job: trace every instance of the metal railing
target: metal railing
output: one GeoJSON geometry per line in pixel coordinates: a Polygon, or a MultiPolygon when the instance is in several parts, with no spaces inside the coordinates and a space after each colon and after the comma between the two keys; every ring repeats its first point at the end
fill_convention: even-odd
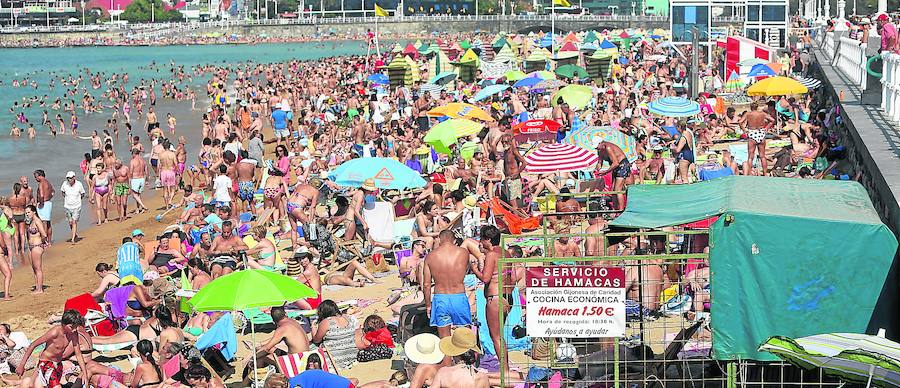
{"type": "MultiPolygon", "coordinates": [[[[60,32],[109,31],[127,32],[173,30],[180,31],[207,28],[244,26],[309,25],[356,24],[369,24],[375,22],[376,16],[348,17],[337,15],[332,11],[327,11],[331,16],[315,12],[304,12],[300,18],[282,18],[210,21],[204,22],[131,23],[123,25],[114,24],[98,25],[65,25],[14,27],[0,27],[0,33],[60,32]]],[[[378,18],[379,23],[431,22],[488,22],[495,21],[524,22],[531,21],[550,22],[553,16],[548,15],[412,15],[406,16],[399,15],[378,18]]],[[[556,21],[603,22],[634,22],[638,23],[657,22],[668,22],[668,16],[644,15],[592,15],[556,14],[556,21]]],[[[720,23],[742,22],[744,18],[729,16],[713,17],[713,22],[720,23]]],[[[351,13],[360,11],[347,11],[351,13]]]]}
{"type": "Polygon", "coordinates": [[[900,122],[900,54],[888,53],[882,53],[883,65],[883,69],[881,81],[882,85],[882,102],[881,107],[892,120],[900,122]]]}
{"type": "Polygon", "coordinates": [[[833,64],[837,66],[855,85],[860,87],[860,90],[865,90],[867,85],[867,76],[865,68],[867,59],[866,54],[867,45],[857,40],[846,37],[841,37],[838,43],[840,47],[839,48],[836,56],[833,60],[833,64]]]}

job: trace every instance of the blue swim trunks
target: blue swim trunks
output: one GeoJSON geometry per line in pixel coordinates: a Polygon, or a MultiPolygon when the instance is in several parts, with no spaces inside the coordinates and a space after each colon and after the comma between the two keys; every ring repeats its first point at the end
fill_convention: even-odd
{"type": "Polygon", "coordinates": [[[459,293],[457,294],[432,294],[430,325],[436,327],[444,327],[452,325],[459,326],[472,325],[472,317],[469,300],[465,293],[459,293]]]}

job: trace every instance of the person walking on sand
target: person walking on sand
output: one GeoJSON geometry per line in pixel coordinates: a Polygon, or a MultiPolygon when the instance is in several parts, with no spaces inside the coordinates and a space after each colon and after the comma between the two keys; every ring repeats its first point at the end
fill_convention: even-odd
{"type": "Polygon", "coordinates": [[[47,232],[46,241],[48,245],[52,243],[52,226],[51,222],[52,218],[52,198],[55,192],[55,190],[46,178],[45,173],[42,169],[39,169],[34,171],[33,175],[38,183],[38,189],[35,198],[35,202],[37,209],[37,213],[41,221],[43,221],[47,232]]]}
{"type": "Polygon", "coordinates": [[[120,223],[125,220],[127,213],[127,207],[128,195],[130,192],[130,179],[131,175],[129,165],[123,164],[121,160],[117,159],[114,163],[113,177],[114,179],[113,194],[114,202],[117,208],[120,223]]]}
{"type": "Polygon", "coordinates": [[[30,251],[30,260],[35,279],[35,285],[33,293],[38,294],[43,293],[43,283],[42,256],[45,250],[48,246],[47,241],[47,233],[43,222],[38,218],[36,206],[32,205],[27,205],[25,215],[25,220],[27,240],[30,251]]]}
{"type": "Polygon", "coordinates": [[[170,133],[174,135],[176,132],[176,124],[177,122],[175,118],[171,113],[167,113],[167,123],[170,133]]]}
{"type": "Polygon", "coordinates": [[[77,241],[77,226],[84,198],[86,192],[83,185],[80,180],[76,179],[74,171],[68,171],[66,174],[66,179],[62,184],[60,189],[64,196],[64,206],[66,213],[66,218],[69,224],[71,232],[71,238],[69,241],[74,245],[77,241]]]}
{"type": "Polygon", "coordinates": [[[137,148],[132,148],[132,158],[129,163],[129,166],[131,174],[130,184],[132,196],[139,207],[135,212],[139,214],[147,210],[147,208],[143,202],[141,195],[145,187],[146,182],[146,178],[148,175],[148,165],[141,155],[141,150],[137,148]]]}
{"type": "Polygon", "coordinates": [[[161,183],[164,189],[164,197],[166,209],[170,208],[175,194],[177,182],[176,169],[176,156],[175,152],[171,150],[171,145],[168,140],[162,140],[163,150],[159,155],[159,175],[161,183]]]}

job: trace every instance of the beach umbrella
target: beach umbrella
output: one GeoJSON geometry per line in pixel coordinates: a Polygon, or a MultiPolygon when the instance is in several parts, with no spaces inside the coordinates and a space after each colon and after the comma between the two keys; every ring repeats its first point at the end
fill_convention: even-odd
{"type": "Polygon", "coordinates": [[[473,135],[479,133],[483,127],[482,124],[466,119],[451,119],[442,122],[432,127],[422,140],[433,147],[438,153],[451,154],[450,146],[457,143],[458,138],[473,135]]]}
{"type": "Polygon", "coordinates": [[[637,160],[637,151],[635,139],[610,126],[583,126],[569,133],[563,141],[568,144],[570,144],[590,150],[594,150],[601,140],[617,145],[625,154],[629,161],[633,161],[637,160]]]}
{"type": "Polygon", "coordinates": [[[654,61],[658,62],[667,60],[668,56],[660,54],[654,54],[656,55],[651,55],[646,58],[646,60],[650,61],[654,61]]]}
{"type": "MultiPolygon", "coordinates": [[[[271,271],[252,269],[248,269],[231,273],[213,280],[203,287],[187,302],[197,312],[222,311],[239,311],[255,308],[279,306],[305,298],[312,298],[318,295],[316,291],[293,278],[271,271]]],[[[256,346],[254,325],[251,320],[251,334],[254,347],[254,355],[256,346]]],[[[256,359],[254,358],[254,369],[256,369],[256,359]]]]}
{"type": "Polygon", "coordinates": [[[682,97],[664,97],[650,102],[648,106],[650,113],[660,116],[667,117],[689,117],[694,116],[700,113],[700,109],[699,104],[695,102],[682,97]]]}
{"type": "Polygon", "coordinates": [[[761,64],[766,64],[767,62],[768,61],[758,58],[753,57],[755,58],[749,58],[738,62],[738,66],[750,66],[750,67],[761,64]]]}
{"type": "Polygon", "coordinates": [[[422,84],[420,87],[420,91],[426,92],[430,93],[433,97],[438,96],[440,92],[444,87],[440,85],[434,84],[422,84]]]}
{"type": "Polygon", "coordinates": [[[502,92],[510,88],[510,86],[505,84],[493,84],[486,87],[478,92],[474,97],[474,101],[480,101],[485,99],[491,96],[502,92]]]}
{"type": "Polygon", "coordinates": [[[520,142],[536,140],[555,140],[558,131],[562,124],[552,120],[538,119],[540,120],[530,120],[519,123],[512,127],[514,136],[520,142]]]}
{"type": "Polygon", "coordinates": [[[558,105],[560,99],[570,106],[570,109],[579,110],[587,106],[591,101],[593,97],[593,91],[591,87],[583,85],[569,85],[562,88],[551,97],[551,105],[554,107],[558,105]]]}
{"type": "Polygon", "coordinates": [[[456,79],[458,75],[454,72],[450,71],[446,71],[438,74],[431,79],[428,83],[435,84],[444,85],[456,79]]]}
{"type": "Polygon", "coordinates": [[[778,96],[804,94],[808,92],[808,88],[796,80],[788,77],[770,77],[755,83],[747,89],[747,94],[750,96],[778,96]]]}
{"type": "Polygon", "coordinates": [[[466,103],[459,103],[455,102],[439,107],[428,110],[427,115],[433,117],[440,117],[444,116],[452,118],[462,118],[475,119],[485,121],[495,121],[488,113],[474,105],[466,103]]]}
{"type": "Polygon", "coordinates": [[[555,79],[550,79],[546,80],[543,80],[539,82],[532,87],[532,90],[542,90],[558,88],[562,87],[567,85],[567,83],[563,81],[555,79]]]}
{"type": "Polygon", "coordinates": [[[525,171],[531,173],[543,174],[547,173],[579,171],[591,169],[595,167],[599,159],[595,152],[569,144],[561,143],[547,144],[525,156],[525,160],[526,164],[525,171]]]}
{"type": "Polygon", "coordinates": [[[799,82],[809,90],[813,90],[818,88],[822,85],[822,81],[814,78],[808,77],[798,77],[794,79],[799,82]]]}
{"type": "Polygon", "coordinates": [[[824,374],[838,377],[847,382],[883,387],[900,387],[900,344],[879,336],[851,333],[833,333],[816,335],[793,339],[780,336],[770,337],[760,346],[759,351],[767,351],[793,364],[806,369],[820,368],[824,374]]]}
{"type": "Polygon", "coordinates": [[[532,77],[523,78],[515,82],[513,86],[516,87],[532,87],[542,81],[544,80],[540,78],[535,76],[530,76],[532,77]]]}
{"type": "Polygon", "coordinates": [[[614,49],[618,47],[614,44],[605,39],[599,44],[600,49],[614,49]]]}
{"type": "Polygon", "coordinates": [[[737,73],[736,71],[732,70],[731,74],[729,75],[728,79],[725,84],[725,88],[728,90],[737,90],[743,88],[745,85],[743,81],[737,73]]]}
{"type": "Polygon", "coordinates": [[[391,158],[367,157],[352,159],[343,163],[328,174],[329,179],[339,186],[350,187],[361,187],[367,179],[374,179],[376,187],[384,189],[402,189],[423,187],[426,183],[419,173],[403,164],[391,158]]]}
{"type": "Polygon", "coordinates": [[[587,78],[589,75],[587,71],[583,67],[573,64],[569,64],[558,67],[555,72],[559,76],[571,79],[576,78],[587,78]]]}
{"type": "Polygon", "coordinates": [[[382,73],[376,73],[367,77],[367,80],[375,84],[388,84],[389,82],[389,77],[386,75],[382,73]]]}
{"type": "Polygon", "coordinates": [[[535,71],[528,74],[529,77],[537,77],[543,80],[551,79],[555,79],[557,78],[555,74],[549,71],[543,70],[539,70],[541,71],[535,71]]]}
{"type": "Polygon", "coordinates": [[[771,77],[776,76],[776,72],[768,66],[764,64],[757,64],[752,67],[748,75],[750,77],[771,77]]]}
{"type": "Polygon", "coordinates": [[[504,77],[505,77],[507,81],[517,81],[522,79],[526,77],[525,73],[519,70],[511,70],[504,73],[504,77]]]}

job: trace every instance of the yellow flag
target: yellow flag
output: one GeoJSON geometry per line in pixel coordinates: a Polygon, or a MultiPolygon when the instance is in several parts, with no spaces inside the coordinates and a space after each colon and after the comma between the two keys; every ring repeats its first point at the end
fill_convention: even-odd
{"type": "Polygon", "coordinates": [[[390,15],[385,10],[376,4],[375,5],[375,15],[379,17],[387,17],[390,15]]]}
{"type": "Polygon", "coordinates": [[[568,7],[572,6],[571,5],[568,0],[553,0],[553,4],[557,6],[568,7]]]}

